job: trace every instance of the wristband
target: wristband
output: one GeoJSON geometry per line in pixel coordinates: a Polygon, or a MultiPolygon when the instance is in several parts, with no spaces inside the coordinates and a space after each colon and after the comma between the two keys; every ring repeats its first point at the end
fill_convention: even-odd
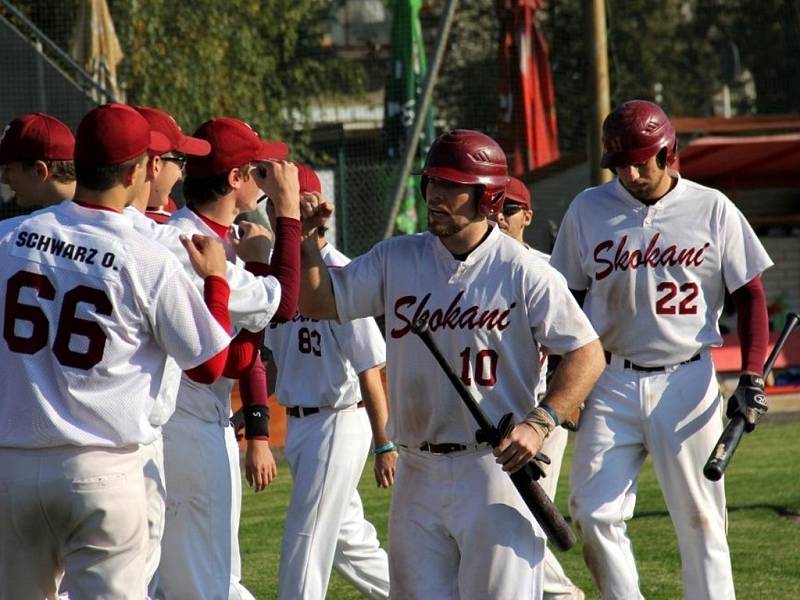
{"type": "Polygon", "coordinates": [[[269,415],[267,406],[259,405],[249,405],[242,408],[245,424],[245,435],[246,439],[261,438],[269,438],[269,415]]]}
{"type": "Polygon", "coordinates": [[[379,455],[394,451],[396,450],[396,445],[392,442],[388,442],[388,443],[374,449],[373,452],[375,455],[379,455]]]}
{"type": "Polygon", "coordinates": [[[539,407],[547,413],[553,420],[556,428],[560,425],[560,421],[556,412],[552,407],[544,403],[539,403],[539,407]]]}

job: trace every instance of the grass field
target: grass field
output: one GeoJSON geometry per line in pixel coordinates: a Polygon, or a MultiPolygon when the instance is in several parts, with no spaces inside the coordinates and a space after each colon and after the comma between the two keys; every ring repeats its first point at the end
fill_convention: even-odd
{"type": "MultiPolygon", "coordinates": [[[[741,600],[769,599],[773,600],[800,599],[800,420],[772,420],[761,425],[755,433],[746,437],[727,473],[727,487],[729,514],[729,534],[737,596],[741,600]]],[[[650,600],[675,600],[681,598],[680,564],[675,536],[649,461],[642,470],[636,514],[629,524],[629,532],[635,546],[643,593],[650,600]]],[[[289,496],[291,480],[286,464],[279,460],[279,477],[267,490],[257,495],[245,489],[240,534],[245,585],[260,600],[274,599],[276,593],[278,562],[283,520],[289,496]]],[[[375,486],[369,464],[359,485],[367,515],[376,527],[385,546],[390,493],[375,486]]],[[[580,547],[558,555],[569,576],[587,592],[587,598],[599,598],[582,561],[580,547]]],[[[327,597],[333,600],[348,600],[362,597],[337,573],[333,574],[327,597]]],[[[565,512],[567,489],[565,475],[556,502],[565,512]]],[[[571,445],[565,463],[565,474],[570,456],[571,445]]]]}

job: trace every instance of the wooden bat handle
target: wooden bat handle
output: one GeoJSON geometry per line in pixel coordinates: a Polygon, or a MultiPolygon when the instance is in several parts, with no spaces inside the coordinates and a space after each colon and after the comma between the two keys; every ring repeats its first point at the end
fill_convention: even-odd
{"type": "Polygon", "coordinates": [[[567,551],[576,544],[576,536],[560,512],[551,501],[537,481],[533,480],[523,469],[511,475],[512,481],[531,512],[542,528],[547,537],[559,551],[567,551]]]}

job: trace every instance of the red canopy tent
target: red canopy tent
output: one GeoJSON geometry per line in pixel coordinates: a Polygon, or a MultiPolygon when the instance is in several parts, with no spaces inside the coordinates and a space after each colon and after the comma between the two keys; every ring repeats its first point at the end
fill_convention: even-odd
{"type": "Polygon", "coordinates": [[[700,138],[693,141],[680,151],[680,173],[689,179],[714,187],[743,189],[787,187],[800,187],[800,133],[787,133],[785,134],[729,137],[715,136],[700,138]]]}

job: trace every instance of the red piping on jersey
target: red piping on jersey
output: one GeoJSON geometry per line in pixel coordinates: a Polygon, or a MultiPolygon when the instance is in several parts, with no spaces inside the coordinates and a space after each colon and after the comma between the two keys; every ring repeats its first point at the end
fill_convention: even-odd
{"type": "MultiPolygon", "coordinates": [[[[204,297],[206,305],[213,316],[226,332],[230,330],[230,320],[228,310],[228,302],[230,291],[227,281],[223,278],[215,276],[207,276],[204,282],[204,297]]],[[[185,371],[188,377],[199,383],[210,384],[218,380],[224,372],[228,355],[229,346],[226,346],[223,350],[196,367],[185,371]]]]}
{"type": "Polygon", "coordinates": [[[737,327],[742,360],[742,370],[759,374],[763,374],[763,367],[766,359],[769,337],[769,330],[767,306],[765,293],[760,274],[748,283],[733,292],[732,296],[737,308],[737,327]]]}

